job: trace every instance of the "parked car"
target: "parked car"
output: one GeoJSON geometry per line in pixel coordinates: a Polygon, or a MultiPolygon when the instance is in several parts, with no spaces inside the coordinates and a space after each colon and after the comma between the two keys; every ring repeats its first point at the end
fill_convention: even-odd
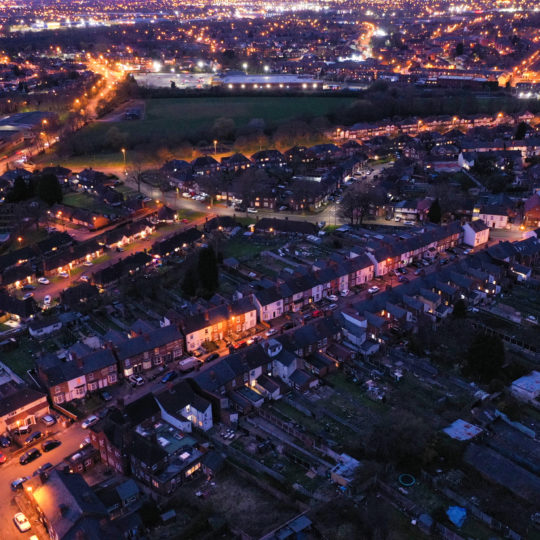
{"type": "Polygon", "coordinates": [[[43,473],[52,468],[53,468],[53,465],[50,463],[45,463],[37,469],[34,472],[32,476],[37,476],[43,473]]]}
{"type": "Polygon", "coordinates": [[[144,380],[141,376],[135,375],[131,375],[128,379],[132,384],[134,386],[139,386],[144,385],[144,380]]]}
{"type": "Polygon", "coordinates": [[[36,287],[34,285],[30,284],[25,284],[22,288],[23,291],[32,291],[36,289],[36,287]]]}
{"type": "Polygon", "coordinates": [[[58,276],[65,279],[69,278],[69,276],[68,272],[62,271],[63,272],[59,272],[58,276]]]}
{"type": "Polygon", "coordinates": [[[405,276],[400,276],[398,279],[399,282],[404,283],[409,283],[409,279],[405,276]]]}
{"type": "Polygon", "coordinates": [[[83,266],[89,267],[93,266],[93,262],[91,261],[84,261],[83,264],[83,266]]]}
{"type": "Polygon", "coordinates": [[[266,331],[265,335],[267,336],[265,337],[269,337],[277,333],[277,329],[275,328],[270,328],[270,329],[266,331]]]}
{"type": "Polygon", "coordinates": [[[85,282],[89,282],[90,280],[88,276],[84,274],[82,276],[81,274],[80,280],[85,282]]]}
{"type": "Polygon", "coordinates": [[[252,207],[248,207],[247,209],[247,213],[251,213],[254,214],[258,213],[258,210],[257,209],[252,207]]]}
{"type": "Polygon", "coordinates": [[[1,447],[5,448],[11,446],[12,442],[11,438],[10,437],[6,435],[2,435],[1,437],[0,435],[0,447],[1,447]]]}
{"type": "Polygon", "coordinates": [[[51,415],[47,415],[49,414],[42,416],[41,420],[46,426],[50,426],[55,424],[56,423],[56,419],[51,415]]]}
{"type": "Polygon", "coordinates": [[[11,483],[11,489],[14,491],[18,490],[23,488],[23,483],[29,479],[29,477],[19,477],[11,483]]]}
{"type": "Polygon", "coordinates": [[[110,401],[114,398],[113,397],[108,391],[104,390],[100,392],[100,396],[103,401],[110,401]]]}
{"type": "Polygon", "coordinates": [[[340,295],[343,297],[345,297],[349,295],[350,291],[347,289],[340,291],[340,295]]]}
{"type": "Polygon", "coordinates": [[[80,444],[79,448],[81,449],[85,448],[91,444],[91,442],[90,437],[86,437],[80,444]]]}
{"type": "Polygon", "coordinates": [[[219,353],[215,352],[211,354],[211,355],[206,358],[206,362],[212,362],[213,360],[217,360],[219,357],[219,353]]]}
{"type": "Polygon", "coordinates": [[[323,315],[323,313],[322,311],[317,309],[312,312],[312,314],[314,318],[319,317],[323,315]]]}
{"type": "Polygon", "coordinates": [[[21,465],[25,465],[37,459],[41,456],[41,452],[36,448],[32,448],[23,454],[19,459],[19,461],[21,465]]]}
{"type": "Polygon", "coordinates": [[[282,330],[288,330],[293,328],[294,327],[294,323],[292,322],[287,322],[282,326],[282,330]]]}
{"type": "Polygon", "coordinates": [[[23,425],[13,429],[11,433],[15,435],[24,435],[29,433],[32,431],[32,427],[29,423],[28,425],[23,425]]]}
{"type": "Polygon", "coordinates": [[[6,462],[7,461],[7,457],[5,456],[6,455],[0,452],[0,464],[2,464],[6,462]]]}
{"type": "Polygon", "coordinates": [[[337,309],[338,305],[334,303],[333,303],[328,306],[328,309],[333,311],[333,310],[337,309]]]}
{"type": "Polygon", "coordinates": [[[380,288],[376,286],[373,286],[368,289],[368,291],[371,295],[372,294],[378,293],[380,290],[380,288]]]}
{"type": "Polygon", "coordinates": [[[83,429],[87,429],[99,421],[98,417],[94,415],[91,415],[84,420],[81,425],[83,429]]]}
{"type": "Polygon", "coordinates": [[[50,305],[52,300],[51,296],[50,295],[46,295],[43,301],[44,305],[50,305]]]}
{"type": "Polygon", "coordinates": [[[23,300],[26,300],[33,297],[33,293],[32,292],[28,292],[23,295],[23,300]]]}
{"type": "Polygon", "coordinates": [[[49,440],[42,443],[41,447],[44,452],[48,452],[56,448],[61,445],[61,441],[52,439],[54,440],[49,440]]]}
{"type": "Polygon", "coordinates": [[[178,373],[174,371],[171,371],[167,373],[161,380],[162,383],[165,384],[173,380],[178,377],[178,373]]]}
{"type": "Polygon", "coordinates": [[[36,431],[27,437],[24,442],[25,445],[29,445],[32,444],[37,441],[43,437],[43,433],[39,431],[36,431]]]}
{"type": "Polygon", "coordinates": [[[25,532],[31,529],[31,527],[30,523],[26,517],[22,512],[17,512],[13,518],[14,522],[16,526],[19,530],[21,532],[25,532]]]}
{"type": "Polygon", "coordinates": [[[326,297],[332,302],[337,302],[338,300],[338,296],[333,294],[326,297]]]}
{"type": "Polygon", "coordinates": [[[49,279],[48,279],[44,277],[41,277],[37,279],[38,283],[45,285],[48,285],[50,283],[49,279]]]}

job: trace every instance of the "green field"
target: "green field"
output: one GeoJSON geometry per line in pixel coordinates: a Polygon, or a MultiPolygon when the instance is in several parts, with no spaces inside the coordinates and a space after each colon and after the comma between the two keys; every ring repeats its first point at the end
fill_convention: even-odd
{"type": "Polygon", "coordinates": [[[345,97],[308,97],[229,97],[152,99],[146,101],[146,110],[144,119],[136,121],[97,122],[85,128],[75,135],[76,139],[86,138],[87,141],[106,140],[108,132],[114,127],[118,129],[128,148],[150,141],[166,141],[178,144],[183,140],[211,137],[209,133],[217,118],[228,118],[234,120],[235,130],[246,125],[253,119],[262,119],[268,128],[274,128],[281,123],[297,119],[309,120],[345,108],[353,102],[355,98],[345,97]]]}

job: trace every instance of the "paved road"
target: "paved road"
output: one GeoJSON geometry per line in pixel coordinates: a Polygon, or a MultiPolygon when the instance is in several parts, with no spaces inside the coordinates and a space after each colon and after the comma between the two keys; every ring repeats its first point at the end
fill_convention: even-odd
{"type": "MultiPolygon", "coordinates": [[[[79,424],[74,424],[66,429],[57,424],[51,427],[51,437],[62,441],[62,445],[47,453],[42,452],[42,456],[31,463],[24,465],[19,465],[19,456],[9,457],[7,462],[0,466],[0,489],[4,494],[4,501],[0,506],[0,539],[5,540],[14,540],[24,538],[29,538],[32,534],[36,534],[37,524],[33,523],[32,530],[27,533],[20,533],[13,523],[13,516],[19,510],[14,501],[14,493],[10,487],[12,481],[23,476],[32,476],[33,472],[45,463],[50,462],[55,466],[61,463],[65,457],[76,451],[84,438],[88,436],[88,432],[81,428],[79,424]]],[[[41,427],[33,429],[44,431],[41,427]]],[[[1,450],[7,455],[6,449],[1,450]]],[[[35,447],[40,448],[39,444],[35,447]]]]}

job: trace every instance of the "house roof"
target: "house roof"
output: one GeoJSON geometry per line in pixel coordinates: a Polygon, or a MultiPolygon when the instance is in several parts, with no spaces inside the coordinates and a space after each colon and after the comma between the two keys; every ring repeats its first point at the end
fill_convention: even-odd
{"type": "Polygon", "coordinates": [[[19,385],[11,381],[4,384],[0,385],[0,418],[30,404],[44,399],[47,396],[41,392],[25,386],[19,385]]]}

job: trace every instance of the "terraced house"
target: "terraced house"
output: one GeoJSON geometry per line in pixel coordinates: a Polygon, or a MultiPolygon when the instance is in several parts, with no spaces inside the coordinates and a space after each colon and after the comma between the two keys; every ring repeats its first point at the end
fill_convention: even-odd
{"type": "Polygon", "coordinates": [[[186,341],[186,350],[189,352],[196,350],[205,342],[223,340],[235,333],[240,333],[255,327],[257,323],[257,310],[250,296],[239,300],[228,305],[223,304],[209,309],[203,312],[184,318],[181,324],[182,331],[184,332],[186,341]]]}
{"type": "Polygon", "coordinates": [[[114,353],[119,363],[119,365],[125,377],[148,370],[155,366],[170,362],[182,356],[184,349],[184,336],[174,324],[160,328],[156,329],[138,336],[119,343],[113,347],[114,353]]]}
{"type": "Polygon", "coordinates": [[[63,360],[54,355],[49,355],[36,360],[38,376],[48,391],[52,402],[58,404],[84,398],[87,394],[112,385],[118,381],[117,362],[115,357],[110,349],[100,349],[82,357],[77,357],[72,360],[63,360]]]}

